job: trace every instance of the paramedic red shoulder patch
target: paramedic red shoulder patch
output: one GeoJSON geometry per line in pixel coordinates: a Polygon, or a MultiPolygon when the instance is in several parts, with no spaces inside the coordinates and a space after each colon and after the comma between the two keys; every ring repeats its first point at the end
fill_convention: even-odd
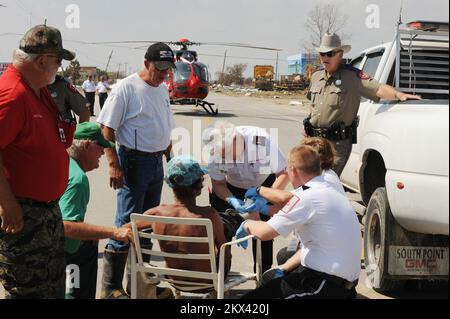
{"type": "Polygon", "coordinates": [[[282,212],[287,214],[292,211],[295,207],[300,201],[300,198],[298,196],[294,195],[293,196],[290,200],[281,210],[282,212]]]}
{"type": "Polygon", "coordinates": [[[372,79],[370,75],[367,74],[362,71],[359,71],[357,74],[358,77],[363,80],[368,80],[372,79]]]}

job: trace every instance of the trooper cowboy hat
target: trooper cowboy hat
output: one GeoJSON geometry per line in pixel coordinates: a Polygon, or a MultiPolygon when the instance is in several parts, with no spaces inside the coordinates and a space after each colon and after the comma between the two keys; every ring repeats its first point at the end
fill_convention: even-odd
{"type": "Polygon", "coordinates": [[[322,37],[320,46],[315,48],[317,52],[321,53],[325,53],[338,50],[342,50],[345,54],[351,50],[351,46],[349,45],[342,45],[341,40],[338,35],[334,34],[331,34],[327,33],[322,37]]]}

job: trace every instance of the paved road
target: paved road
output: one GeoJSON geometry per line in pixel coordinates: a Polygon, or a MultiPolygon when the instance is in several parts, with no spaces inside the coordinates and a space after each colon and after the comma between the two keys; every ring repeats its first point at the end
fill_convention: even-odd
{"type": "MultiPolygon", "coordinates": [[[[173,107],[178,130],[174,132],[179,135],[174,137],[174,145],[177,150],[184,145],[183,154],[195,154],[197,158],[201,158],[200,143],[201,130],[210,125],[217,119],[227,120],[237,125],[252,125],[275,130],[271,132],[278,134],[280,147],[286,154],[290,148],[301,140],[300,123],[307,113],[306,107],[300,106],[289,106],[289,100],[283,99],[268,99],[248,97],[236,97],[212,93],[207,100],[219,104],[219,115],[215,117],[207,116],[201,108],[196,109],[191,106],[184,106],[178,105],[173,107]],[[181,142],[187,140],[191,141],[186,145],[181,142]],[[184,136],[183,140],[178,136],[184,136]]],[[[86,222],[102,225],[113,225],[115,210],[115,192],[109,188],[106,160],[102,157],[100,169],[88,173],[91,190],[91,198],[86,222]]],[[[360,279],[360,283],[357,288],[359,298],[448,298],[448,285],[441,287],[432,287],[422,291],[410,290],[388,295],[378,294],[365,286],[365,276],[363,271],[360,279]]],[[[233,248],[233,269],[240,271],[250,271],[252,257],[249,251],[244,251],[239,248],[233,248]]],[[[236,298],[245,291],[254,287],[252,282],[239,287],[230,297],[236,298]]],[[[173,197],[169,188],[165,185],[162,196],[162,202],[167,203],[173,202],[173,197]]],[[[274,243],[274,252],[287,245],[288,239],[282,238],[277,238],[274,243]]],[[[203,192],[199,199],[199,204],[208,204],[207,187],[205,187],[203,192]]],[[[103,251],[104,241],[100,241],[99,250],[103,251]]],[[[99,281],[100,281],[102,265],[100,259],[99,272],[99,281]]],[[[206,179],[206,185],[210,186],[210,181],[206,179]]],[[[0,299],[3,294],[0,290],[0,299]]]]}

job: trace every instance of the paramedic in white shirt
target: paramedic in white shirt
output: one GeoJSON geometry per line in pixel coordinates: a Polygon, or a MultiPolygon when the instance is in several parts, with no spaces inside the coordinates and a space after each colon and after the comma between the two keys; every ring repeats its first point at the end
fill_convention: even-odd
{"type": "Polygon", "coordinates": [[[321,175],[320,159],[318,154],[311,146],[301,145],[293,148],[289,154],[288,167],[289,178],[296,190],[295,194],[285,206],[267,222],[246,220],[236,234],[236,238],[241,238],[250,234],[254,235],[262,240],[272,240],[280,235],[285,236],[289,235],[292,231],[296,231],[301,240],[300,257],[301,266],[292,272],[281,278],[277,278],[249,293],[242,298],[252,299],[335,298],[355,298],[357,293],[355,289],[360,272],[361,239],[359,222],[348,199],[327,183],[321,175]]]}
{"type": "MultiPolygon", "coordinates": [[[[319,154],[323,179],[339,192],[345,195],[345,191],[338,176],[332,169],[335,164],[336,158],[336,152],[333,145],[326,138],[316,137],[307,137],[302,140],[301,145],[308,145],[315,149],[319,154]]],[[[264,198],[274,203],[280,204],[269,208],[269,216],[275,213],[290,200],[295,191],[291,192],[281,190],[265,189],[261,192],[265,194],[264,198]]],[[[295,235],[287,247],[283,248],[277,253],[277,262],[281,269],[287,272],[291,271],[289,269],[285,269],[282,265],[295,253],[298,248],[299,240],[295,235]]],[[[246,198],[259,195],[260,190],[251,190],[251,189],[246,192],[246,198]]],[[[277,275],[282,275],[280,271],[277,275]]]]}
{"type": "Polygon", "coordinates": [[[82,89],[88,102],[89,109],[91,113],[91,116],[95,116],[94,111],[95,99],[96,85],[94,81],[93,80],[93,76],[89,75],[87,79],[83,82],[82,87],[82,89]]]}
{"type": "MultiPolygon", "coordinates": [[[[109,165],[110,185],[113,189],[118,189],[115,225],[123,225],[130,222],[130,214],[135,213],[141,213],[160,204],[161,194],[163,183],[163,154],[169,160],[171,147],[171,131],[176,126],[170,106],[169,94],[167,88],[163,83],[170,69],[174,67],[174,55],[169,46],[163,43],[155,43],[148,48],[145,57],[143,70],[124,79],[113,89],[99,115],[97,121],[102,125],[104,137],[113,143],[117,141],[119,147],[117,155],[115,148],[105,151],[109,165]]],[[[102,297],[125,295],[122,286],[122,279],[129,245],[111,239],[106,246],[104,256],[104,264],[102,297]]]]}
{"type": "MultiPolygon", "coordinates": [[[[289,182],[286,170],[286,160],[284,154],[279,150],[277,142],[272,139],[265,129],[251,126],[235,126],[229,122],[217,121],[212,129],[206,130],[203,135],[203,141],[209,145],[212,153],[208,167],[212,185],[212,192],[210,196],[210,204],[219,212],[223,212],[229,208],[233,208],[240,213],[246,213],[243,201],[246,190],[251,187],[264,186],[284,189],[289,182]]],[[[262,244],[262,268],[264,272],[271,268],[273,256],[273,242],[269,241],[262,244]]],[[[267,216],[260,215],[262,219],[266,220],[267,216]]],[[[254,249],[254,257],[256,252],[254,249]]]]}
{"type": "Polygon", "coordinates": [[[101,76],[99,81],[96,87],[96,90],[99,97],[100,110],[102,109],[106,100],[108,96],[108,92],[110,89],[109,83],[107,77],[105,76],[101,76]]]}

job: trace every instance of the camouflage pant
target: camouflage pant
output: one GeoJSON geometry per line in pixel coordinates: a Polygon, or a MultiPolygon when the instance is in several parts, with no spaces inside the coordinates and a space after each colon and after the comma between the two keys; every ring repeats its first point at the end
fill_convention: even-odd
{"type": "Polygon", "coordinates": [[[333,168],[334,172],[339,176],[340,176],[348,160],[351,153],[352,147],[352,141],[351,139],[347,139],[345,140],[337,141],[333,141],[329,140],[334,147],[336,151],[336,163],[333,168]]]}
{"type": "Polygon", "coordinates": [[[58,205],[49,206],[37,204],[23,203],[19,201],[23,211],[24,227],[18,234],[6,234],[0,230],[0,282],[6,290],[6,297],[10,299],[29,298],[44,299],[65,298],[65,267],[64,244],[64,231],[61,214],[58,205]]]}

